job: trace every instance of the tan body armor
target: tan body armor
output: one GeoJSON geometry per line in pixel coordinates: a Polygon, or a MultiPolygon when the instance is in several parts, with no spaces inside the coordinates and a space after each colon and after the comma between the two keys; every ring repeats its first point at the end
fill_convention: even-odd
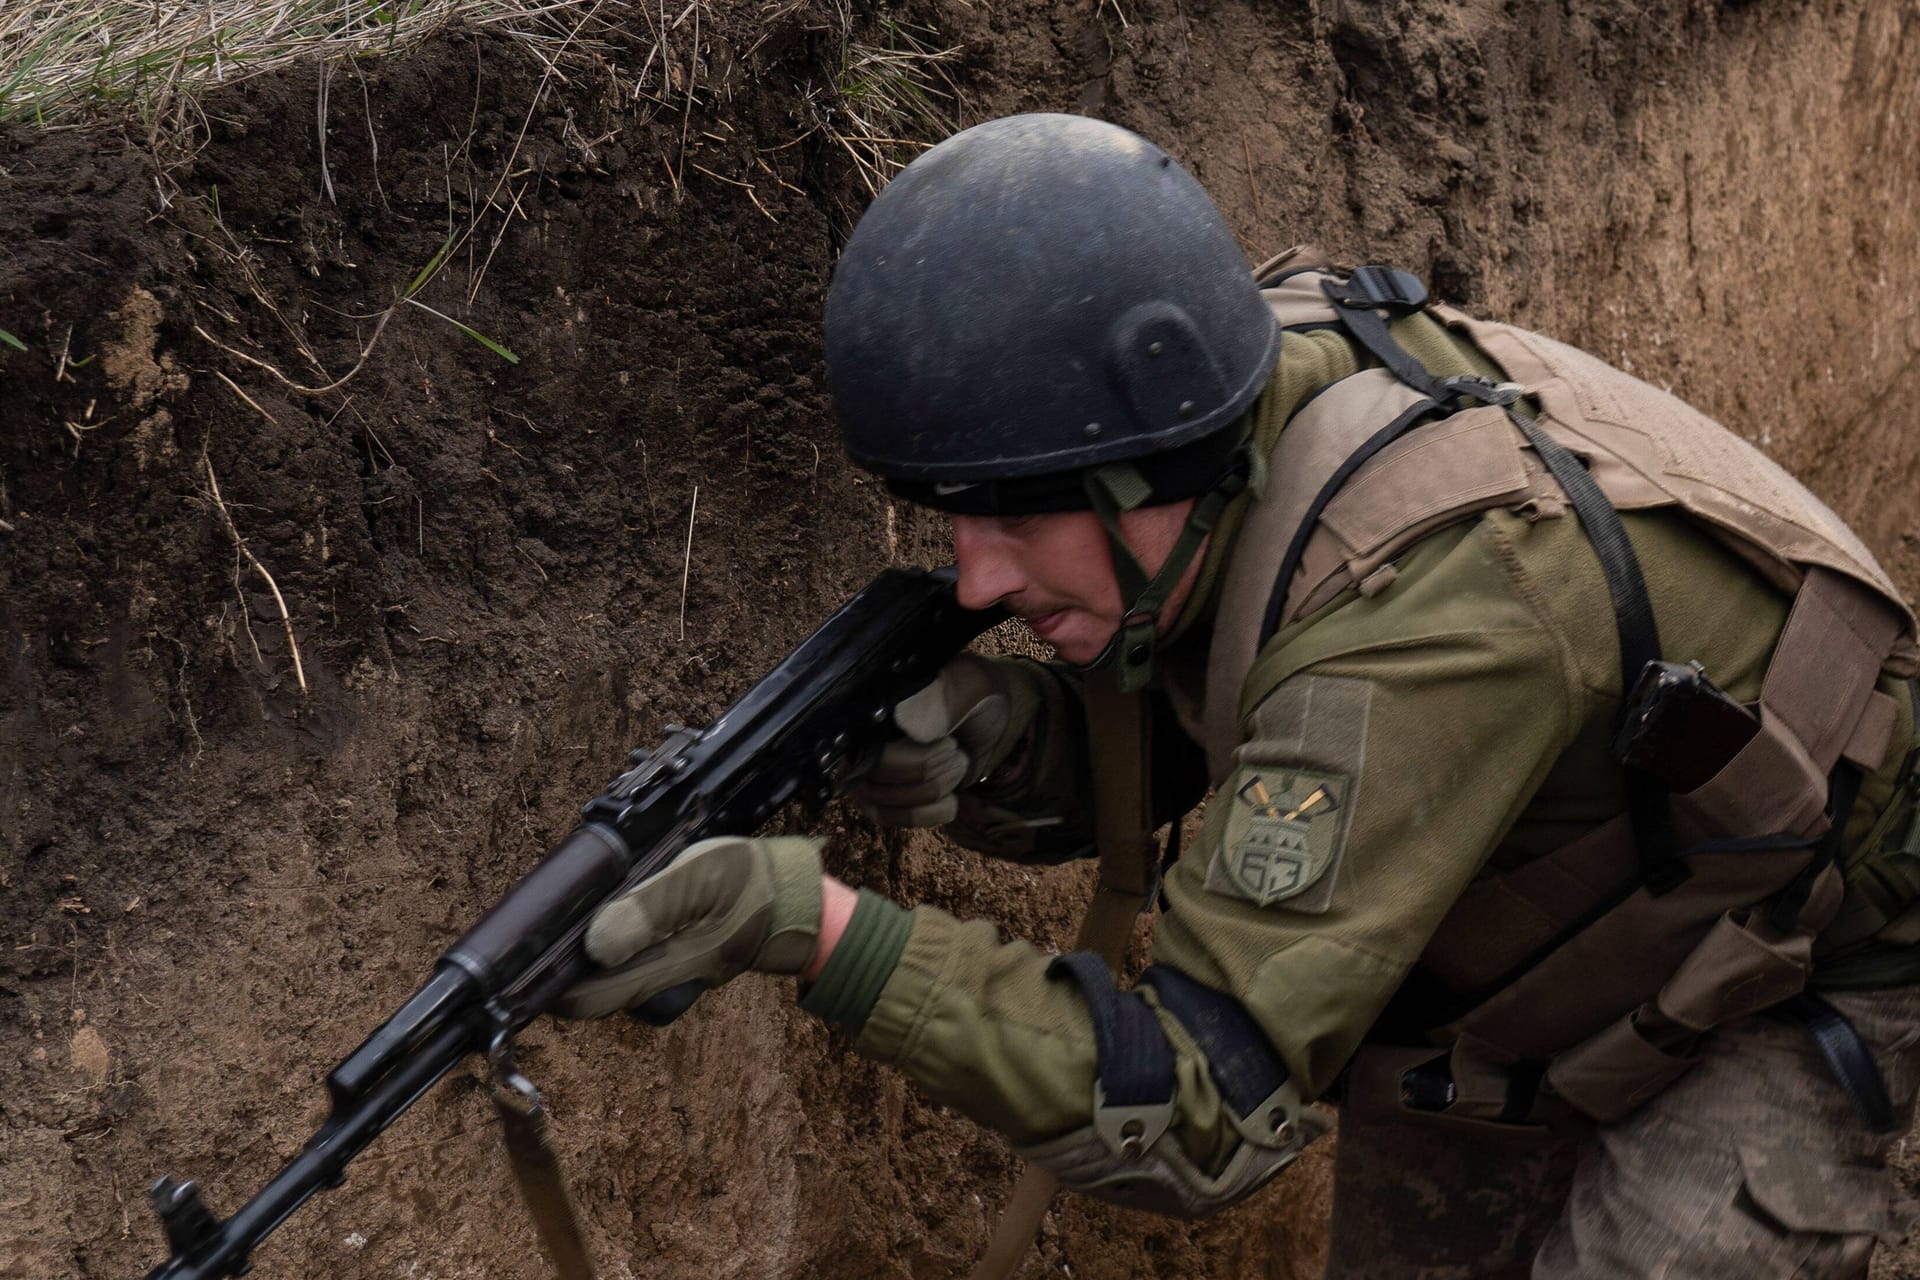
{"type": "MultiPolygon", "coordinates": [[[[1689,875],[1675,887],[1649,888],[1626,815],[1514,870],[1483,876],[1456,902],[1423,955],[1420,969],[1463,998],[1417,1048],[1363,1048],[1349,1071],[1348,1105],[1418,1112],[1445,1123],[1539,1124],[1571,1111],[1601,1122],[1622,1116],[1688,1069],[1692,1044],[1712,1026],[1779,1004],[1806,986],[1814,937],[1839,910],[1841,875],[1815,846],[1829,826],[1829,779],[1841,758],[1870,773],[1885,759],[1898,708],[1875,687],[1883,670],[1910,676],[1919,664],[1914,617],[1871,554],[1825,505],[1758,451],[1687,405],[1566,345],[1437,306],[1427,312],[1500,366],[1539,411],[1531,424],[1577,457],[1617,511],[1677,507],[1794,598],[1761,689],[1758,734],[1709,781],[1672,799],[1673,833],[1689,875]],[[1445,1081],[1444,1098],[1415,1097],[1418,1070],[1445,1081]],[[1768,909],[1790,894],[1795,910],[1768,909]]],[[[1393,559],[1428,533],[1494,508],[1561,510],[1570,499],[1506,407],[1481,403],[1416,424],[1331,487],[1362,443],[1430,398],[1385,368],[1370,368],[1319,391],[1288,424],[1270,458],[1268,488],[1248,512],[1225,577],[1207,671],[1204,743],[1216,785],[1229,774],[1246,715],[1272,690],[1257,660],[1264,620],[1297,621],[1353,587],[1369,593],[1391,582],[1393,559]],[[1276,601],[1276,579],[1298,534],[1298,567],[1276,601]]],[[[1291,274],[1266,294],[1284,327],[1339,324],[1318,271],[1291,274]]]]}

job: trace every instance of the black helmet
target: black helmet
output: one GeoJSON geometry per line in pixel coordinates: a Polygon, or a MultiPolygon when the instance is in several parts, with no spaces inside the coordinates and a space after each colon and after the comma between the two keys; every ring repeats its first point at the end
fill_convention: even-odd
{"type": "Polygon", "coordinates": [[[906,498],[958,513],[1033,513],[1095,506],[1083,478],[1108,463],[1129,463],[1149,487],[1144,502],[1171,502],[1206,492],[1232,467],[1246,437],[1243,417],[1272,374],[1279,330],[1230,231],[1202,187],[1161,149],[1121,127],[1080,116],[1030,114],[990,121],[951,137],[918,157],[872,202],[845,248],[827,296],[825,342],[832,398],[848,454],[906,498]]]}

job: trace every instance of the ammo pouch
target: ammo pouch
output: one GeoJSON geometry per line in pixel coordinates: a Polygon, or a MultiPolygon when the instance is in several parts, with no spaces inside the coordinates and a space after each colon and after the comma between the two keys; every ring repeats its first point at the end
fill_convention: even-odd
{"type": "Polygon", "coordinates": [[[1473,884],[1442,923],[1422,966],[1451,990],[1469,992],[1429,1034],[1432,1047],[1365,1046],[1349,1068],[1348,1104],[1476,1128],[1552,1127],[1622,1118],[1693,1066],[1695,1042],[1714,1027],[1776,1006],[1801,992],[1811,971],[1814,939],[1839,911],[1843,886],[1835,860],[1857,777],[1878,767],[1888,748],[1898,709],[1875,685],[1900,621],[1874,594],[1842,575],[1816,568],[1808,573],[1769,666],[1758,705],[1759,730],[1706,782],[1672,797],[1677,870],[1651,884],[1625,815],[1510,873],[1473,884]]]}

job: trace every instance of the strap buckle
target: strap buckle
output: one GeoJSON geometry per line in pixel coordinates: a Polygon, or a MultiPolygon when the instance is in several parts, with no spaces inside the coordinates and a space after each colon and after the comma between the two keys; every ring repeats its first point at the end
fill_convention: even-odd
{"type": "Polygon", "coordinates": [[[1482,404],[1505,408],[1514,404],[1523,396],[1524,390],[1519,384],[1511,382],[1494,383],[1477,375],[1453,375],[1436,380],[1436,387],[1448,393],[1473,399],[1482,404]]]}
{"type": "Polygon", "coordinates": [[[1418,310],[1428,301],[1428,291],[1419,278],[1401,269],[1376,265],[1357,267],[1336,293],[1330,292],[1336,302],[1350,308],[1375,309],[1384,308],[1405,314],[1418,310]]]}

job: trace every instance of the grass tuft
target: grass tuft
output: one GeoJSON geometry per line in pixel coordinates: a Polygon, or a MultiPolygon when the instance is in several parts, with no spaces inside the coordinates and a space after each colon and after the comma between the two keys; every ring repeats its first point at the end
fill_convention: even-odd
{"type": "Polygon", "coordinates": [[[121,104],[143,111],[177,93],[247,78],[317,53],[337,55],[383,54],[410,47],[452,21],[503,29],[538,50],[565,48],[576,54],[599,48],[595,36],[606,29],[598,13],[605,0],[0,0],[0,119],[47,125],[121,104]],[[582,32],[583,18],[597,24],[582,32]]]}
{"type": "Polygon", "coordinates": [[[841,44],[833,84],[833,100],[819,107],[827,134],[848,153],[870,194],[874,194],[922,149],[952,134],[960,96],[945,68],[962,54],[959,46],[940,48],[937,32],[882,15],[875,40],[854,37],[855,18],[846,0],[839,0],[834,14],[841,44]]]}

